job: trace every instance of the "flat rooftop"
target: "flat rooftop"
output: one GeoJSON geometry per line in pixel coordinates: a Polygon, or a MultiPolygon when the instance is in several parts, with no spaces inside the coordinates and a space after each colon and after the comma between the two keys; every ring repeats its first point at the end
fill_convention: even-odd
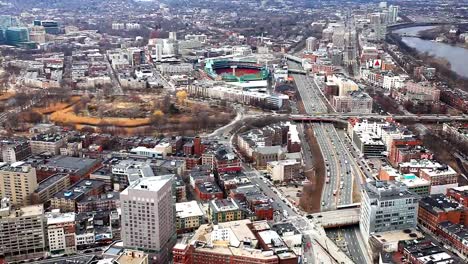
{"type": "MultiPolygon", "coordinates": [[[[19,217],[31,217],[41,215],[45,214],[44,213],[44,209],[42,204],[37,204],[39,205],[35,205],[25,206],[18,209],[20,213],[19,217]]],[[[9,214],[4,218],[16,218],[16,210],[9,210],[9,214]]],[[[7,210],[7,208],[0,208],[3,210],[7,210]]],[[[1,216],[0,219],[2,218],[1,216]]]]}
{"type": "Polygon", "coordinates": [[[53,184],[65,178],[70,176],[69,174],[65,173],[58,173],[52,175],[39,183],[38,187],[36,188],[35,193],[39,193],[43,191],[49,187],[53,184]]]}
{"type": "Polygon", "coordinates": [[[213,211],[218,212],[228,211],[237,210],[240,208],[238,204],[232,199],[228,198],[226,199],[222,199],[212,200],[210,203],[210,207],[214,208],[213,209],[213,211]]]}
{"type": "Polygon", "coordinates": [[[176,216],[180,218],[184,218],[202,216],[204,215],[204,213],[197,201],[192,201],[188,202],[176,203],[176,216]]]}
{"type": "Polygon", "coordinates": [[[154,191],[154,192],[158,191],[165,185],[169,182],[171,182],[171,178],[166,177],[154,176],[152,177],[148,177],[139,179],[135,181],[127,188],[123,191],[122,190],[121,194],[128,195],[128,193],[129,189],[134,190],[150,191],[154,191]]]}
{"type": "Polygon", "coordinates": [[[419,201],[419,205],[425,209],[434,213],[435,214],[442,212],[447,212],[457,210],[459,210],[463,208],[463,206],[457,202],[450,199],[443,194],[435,194],[423,198],[419,201]]]}
{"type": "Polygon", "coordinates": [[[100,160],[87,158],[82,158],[66,156],[55,156],[51,158],[47,160],[47,161],[44,165],[40,165],[40,167],[47,167],[62,168],[78,172],[78,173],[87,171],[97,164],[100,160]]]}

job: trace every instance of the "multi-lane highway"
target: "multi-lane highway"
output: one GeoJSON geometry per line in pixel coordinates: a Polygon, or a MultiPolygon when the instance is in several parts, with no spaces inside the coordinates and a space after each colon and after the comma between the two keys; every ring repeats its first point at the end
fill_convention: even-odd
{"type": "Polygon", "coordinates": [[[327,108],[325,104],[321,99],[320,92],[317,87],[315,83],[311,77],[304,75],[296,74],[291,75],[294,79],[298,90],[301,96],[302,101],[306,112],[310,114],[317,113],[327,113],[327,108]]]}
{"type": "MultiPolygon", "coordinates": [[[[363,173],[354,159],[357,153],[350,154],[351,148],[344,139],[337,131],[332,124],[316,123],[313,126],[314,134],[317,139],[319,145],[325,162],[326,174],[327,179],[323,189],[321,207],[322,211],[335,210],[337,205],[344,205],[353,203],[353,187],[356,183],[359,191],[363,173]]],[[[311,77],[297,74],[293,74],[297,88],[303,102],[306,114],[315,115],[319,113],[327,113],[327,109],[326,105],[322,99],[322,95],[320,89],[315,81],[311,77]]],[[[353,259],[355,263],[369,263],[369,262],[362,250],[361,239],[360,235],[356,229],[345,229],[343,234],[348,250],[348,255],[353,259]]],[[[296,62],[289,62],[290,66],[292,64],[296,65],[296,62]]]]}
{"type": "Polygon", "coordinates": [[[353,177],[356,169],[349,160],[350,159],[347,151],[338,136],[336,129],[330,124],[313,124],[314,133],[318,142],[324,159],[327,179],[322,194],[322,209],[323,211],[336,209],[336,205],[344,205],[353,203],[353,177]]]}

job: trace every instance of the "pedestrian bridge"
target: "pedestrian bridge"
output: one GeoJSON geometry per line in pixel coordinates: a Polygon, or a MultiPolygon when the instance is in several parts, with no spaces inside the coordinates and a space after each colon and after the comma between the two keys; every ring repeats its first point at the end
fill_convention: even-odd
{"type": "Polygon", "coordinates": [[[324,229],[342,227],[355,225],[359,224],[360,214],[360,208],[350,208],[346,209],[343,209],[331,211],[327,211],[308,215],[306,217],[314,223],[324,228],[324,229]]]}

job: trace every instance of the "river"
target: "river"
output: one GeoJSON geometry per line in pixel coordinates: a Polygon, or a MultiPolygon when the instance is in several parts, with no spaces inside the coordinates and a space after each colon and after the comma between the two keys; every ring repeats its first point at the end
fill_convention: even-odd
{"type": "MultiPolygon", "coordinates": [[[[428,54],[433,56],[446,59],[451,65],[451,70],[455,72],[461,76],[468,78],[468,67],[466,67],[466,61],[468,61],[468,49],[463,48],[443,43],[428,40],[424,40],[416,37],[402,37],[403,42],[410,47],[414,48],[421,53],[428,52],[428,54]]],[[[414,27],[395,30],[394,33],[401,34],[416,34],[421,31],[429,29],[434,28],[434,26],[417,26],[419,27],[414,27]]]]}

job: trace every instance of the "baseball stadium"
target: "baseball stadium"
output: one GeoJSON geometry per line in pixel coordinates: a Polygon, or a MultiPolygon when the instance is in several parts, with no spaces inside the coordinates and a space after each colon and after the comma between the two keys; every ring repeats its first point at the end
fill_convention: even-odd
{"type": "Polygon", "coordinates": [[[211,78],[215,80],[220,80],[228,82],[233,82],[242,83],[256,81],[263,81],[267,80],[269,76],[269,72],[267,68],[261,65],[254,62],[248,61],[236,61],[228,59],[207,59],[205,63],[204,69],[206,74],[211,78]]]}

